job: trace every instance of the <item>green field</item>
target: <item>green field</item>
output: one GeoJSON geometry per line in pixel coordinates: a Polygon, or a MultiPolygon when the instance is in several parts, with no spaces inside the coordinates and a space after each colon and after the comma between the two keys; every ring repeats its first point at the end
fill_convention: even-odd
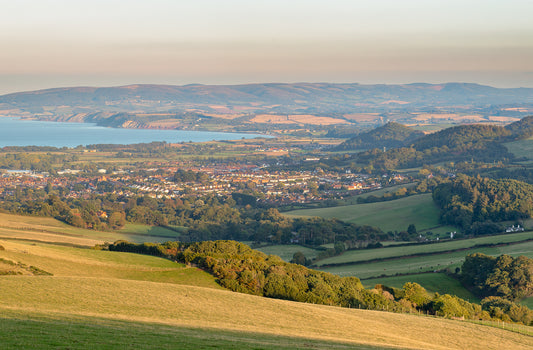
{"type": "Polygon", "coordinates": [[[504,144],[507,149],[518,158],[525,158],[530,160],[533,159],[533,137],[523,140],[506,143],[504,144]]]}
{"type": "Polygon", "coordinates": [[[307,259],[312,259],[316,257],[319,253],[319,251],[314,249],[309,248],[298,245],[272,245],[260,247],[255,249],[269,255],[276,255],[280,257],[285,261],[289,262],[293,257],[294,253],[299,251],[303,253],[307,259]]]}
{"type": "Polygon", "coordinates": [[[414,275],[400,276],[386,277],[362,280],[363,285],[367,288],[372,288],[377,284],[382,284],[390,287],[401,288],[407,282],[414,282],[423,286],[429,293],[434,293],[455,295],[471,302],[479,303],[481,301],[469,291],[461,285],[459,281],[443,273],[423,273],[414,275]]]}
{"type": "Polygon", "coordinates": [[[372,195],[378,197],[380,197],[386,194],[392,194],[396,192],[398,190],[402,188],[410,188],[416,186],[416,183],[407,183],[409,184],[404,184],[396,185],[388,187],[373,191],[367,192],[351,197],[347,200],[346,199],[346,204],[358,204],[357,201],[358,198],[366,198],[372,195]]]}
{"type": "MultiPolygon", "coordinates": [[[[106,242],[113,242],[117,240],[127,240],[133,242],[140,243],[149,241],[154,242],[163,242],[171,240],[177,240],[179,233],[166,228],[146,225],[134,224],[128,224],[122,229],[118,231],[98,231],[74,227],[52,218],[28,216],[16,215],[0,213],[0,238],[26,240],[38,242],[51,242],[90,247],[106,242]]],[[[176,230],[184,229],[176,226],[176,230]]]]}
{"type": "Polygon", "coordinates": [[[318,269],[342,276],[356,276],[362,279],[365,279],[382,276],[394,276],[397,274],[410,274],[440,270],[448,268],[454,271],[455,268],[461,266],[466,255],[479,252],[489,255],[496,256],[503,254],[507,254],[515,257],[521,255],[533,258],[533,242],[526,242],[507,246],[476,248],[446,253],[438,253],[426,256],[410,257],[398,257],[390,260],[329,267],[321,267],[318,269]]]}
{"type": "Polygon", "coordinates": [[[444,241],[439,243],[423,244],[412,244],[404,246],[392,246],[374,249],[354,250],[347,251],[340,255],[318,261],[316,265],[320,266],[334,264],[343,264],[353,262],[359,262],[377,259],[381,259],[427,253],[436,253],[461,249],[471,248],[477,245],[496,244],[518,242],[533,238],[533,232],[522,232],[518,233],[479,237],[470,239],[465,239],[444,241]]]}
{"type": "Polygon", "coordinates": [[[171,229],[164,227],[128,223],[124,226],[125,227],[116,232],[118,232],[122,234],[134,236],[137,238],[137,236],[143,236],[144,238],[143,242],[149,241],[154,242],[164,242],[169,240],[174,241],[179,240],[180,233],[175,231],[182,231],[185,229],[182,227],[171,227],[174,229],[171,229]]]}
{"type": "Polygon", "coordinates": [[[355,223],[361,225],[368,225],[381,228],[384,232],[393,231],[405,231],[410,224],[415,224],[417,229],[421,232],[430,229],[434,232],[436,227],[440,226],[438,221],[439,215],[439,210],[432,200],[431,194],[422,194],[407,197],[391,201],[343,206],[328,208],[296,210],[284,213],[284,215],[295,217],[311,217],[316,216],[326,218],[336,218],[348,222],[355,223]]]}

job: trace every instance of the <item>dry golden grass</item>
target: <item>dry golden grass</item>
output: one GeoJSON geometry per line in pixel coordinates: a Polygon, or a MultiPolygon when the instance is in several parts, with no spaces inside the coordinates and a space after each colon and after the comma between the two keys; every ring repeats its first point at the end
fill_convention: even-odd
{"type": "Polygon", "coordinates": [[[368,345],[417,349],[527,349],[533,347],[533,338],[502,330],[459,321],[373,311],[359,310],[300,303],[257,297],[223,290],[215,284],[213,278],[198,270],[155,257],[132,254],[84,249],[46,244],[36,244],[6,241],[0,241],[5,250],[0,251],[1,258],[36,266],[54,274],[54,276],[2,276],[0,282],[0,312],[15,311],[19,314],[39,313],[61,317],[95,317],[118,320],[164,324],[171,326],[204,328],[207,335],[212,330],[236,331],[279,336],[298,337],[348,343],[354,345],[368,345]]]}
{"type": "Polygon", "coordinates": [[[169,325],[243,331],[277,335],[309,338],[381,346],[391,346],[415,349],[530,349],[533,345],[533,338],[502,330],[475,325],[464,322],[382,312],[339,308],[269,299],[207,288],[141,281],[132,281],[112,279],[73,277],[43,277],[7,276],[2,278],[0,308],[31,312],[56,313],[85,316],[94,316],[124,320],[160,323],[169,325]]]}
{"type": "Polygon", "coordinates": [[[190,284],[213,288],[221,288],[210,275],[198,269],[184,266],[165,259],[137,254],[112,252],[44,244],[4,241],[0,240],[0,244],[6,249],[0,252],[0,258],[37,267],[51,273],[56,277],[94,277],[164,282],[169,283],[190,284]]]}
{"type": "Polygon", "coordinates": [[[92,247],[96,244],[100,244],[106,241],[112,242],[119,239],[128,239],[130,235],[126,235],[114,232],[104,232],[77,228],[70,226],[55,219],[51,218],[24,216],[0,213],[0,238],[26,240],[41,242],[51,242],[68,244],[92,247]]]}

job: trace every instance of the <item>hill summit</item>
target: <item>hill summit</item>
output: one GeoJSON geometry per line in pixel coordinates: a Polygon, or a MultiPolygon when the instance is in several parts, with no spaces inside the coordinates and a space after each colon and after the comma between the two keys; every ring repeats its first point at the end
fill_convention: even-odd
{"type": "Polygon", "coordinates": [[[388,122],[388,123],[365,133],[360,134],[346,141],[338,146],[338,150],[351,150],[360,149],[381,148],[385,147],[392,148],[402,147],[423,136],[424,136],[424,133],[395,122],[388,122]]]}

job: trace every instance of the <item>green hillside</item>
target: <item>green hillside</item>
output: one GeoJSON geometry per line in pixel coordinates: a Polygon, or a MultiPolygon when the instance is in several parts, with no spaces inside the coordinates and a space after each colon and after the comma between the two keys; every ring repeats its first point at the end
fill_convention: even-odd
{"type": "Polygon", "coordinates": [[[337,147],[336,150],[347,150],[364,149],[390,147],[401,147],[406,145],[420,137],[424,136],[424,133],[398,123],[390,122],[389,123],[362,134],[356,136],[344,142],[337,147]]]}
{"type": "MultiPolygon", "coordinates": [[[[285,215],[297,217],[306,216],[310,217],[315,216],[326,218],[335,218],[360,225],[368,225],[378,227],[384,232],[391,231],[405,231],[410,224],[415,224],[418,230],[422,231],[430,229],[434,232],[438,232],[434,228],[439,227],[439,209],[433,202],[431,194],[420,194],[391,201],[372,203],[360,204],[336,207],[313,209],[297,210],[284,213],[285,215]]],[[[446,227],[444,231],[454,230],[456,229],[446,227]]]]}

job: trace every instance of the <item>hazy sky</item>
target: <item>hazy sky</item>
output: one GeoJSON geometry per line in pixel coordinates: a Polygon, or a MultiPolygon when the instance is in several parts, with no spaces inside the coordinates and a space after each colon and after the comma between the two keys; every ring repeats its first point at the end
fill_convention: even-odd
{"type": "Polygon", "coordinates": [[[346,82],[379,83],[442,82],[455,81],[474,82],[503,87],[533,86],[533,0],[303,0],[153,0],[147,1],[119,0],[0,0],[0,94],[17,91],[52,87],[85,85],[102,86],[147,83],[187,84],[191,83],[224,84],[259,82],[346,82]]]}

